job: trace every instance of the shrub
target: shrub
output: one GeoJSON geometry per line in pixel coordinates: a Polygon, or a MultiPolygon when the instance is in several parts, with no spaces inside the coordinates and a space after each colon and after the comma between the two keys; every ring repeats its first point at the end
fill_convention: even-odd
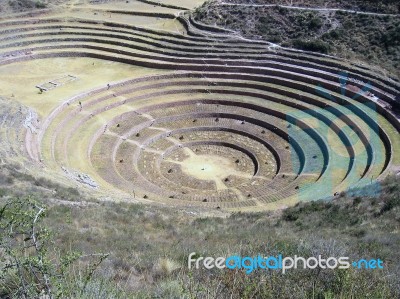
{"type": "Polygon", "coordinates": [[[322,20],[318,17],[313,17],[315,18],[312,18],[308,25],[309,29],[316,30],[321,28],[323,24],[322,20]]]}
{"type": "Polygon", "coordinates": [[[389,211],[396,207],[400,206],[400,197],[396,196],[393,196],[385,200],[383,207],[381,209],[381,213],[384,213],[389,211]]]}
{"type": "Polygon", "coordinates": [[[283,213],[282,218],[283,220],[291,222],[298,220],[299,216],[299,212],[297,210],[291,209],[286,209],[283,213]]]}
{"type": "Polygon", "coordinates": [[[321,40],[316,40],[308,41],[300,39],[295,39],[293,42],[293,46],[296,48],[303,50],[321,53],[326,54],[328,53],[330,49],[329,44],[328,44],[321,40]]]}
{"type": "Polygon", "coordinates": [[[329,36],[333,39],[337,39],[342,36],[342,32],[340,30],[336,29],[333,30],[329,32],[329,36]]]}
{"type": "Polygon", "coordinates": [[[39,9],[43,9],[46,8],[46,4],[40,1],[36,1],[35,3],[35,7],[39,9]]]}
{"type": "Polygon", "coordinates": [[[353,205],[356,206],[357,206],[361,203],[362,199],[361,197],[355,197],[353,200],[353,205]]]}
{"type": "Polygon", "coordinates": [[[23,198],[11,198],[4,204],[0,206],[0,245],[2,260],[0,264],[0,297],[5,298],[81,298],[92,279],[93,274],[97,267],[108,255],[96,255],[94,262],[89,260],[93,257],[86,254],[87,269],[82,272],[83,276],[78,279],[71,272],[73,264],[83,257],[81,253],[71,251],[65,254],[58,254],[56,261],[51,254],[59,251],[53,246],[52,233],[42,222],[46,214],[47,207],[31,197],[23,198]]]}

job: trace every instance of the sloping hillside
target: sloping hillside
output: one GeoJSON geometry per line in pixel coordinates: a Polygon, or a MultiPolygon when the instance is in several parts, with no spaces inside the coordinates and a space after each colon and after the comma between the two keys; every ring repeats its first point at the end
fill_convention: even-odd
{"type": "Polygon", "coordinates": [[[47,7],[47,2],[49,1],[39,0],[10,0],[8,1],[4,0],[0,5],[0,14],[16,13],[21,12],[28,11],[36,9],[42,9],[47,7]]]}
{"type": "MultiPolygon", "coordinates": [[[[44,261],[51,261],[50,267],[41,270],[48,274],[53,284],[52,291],[64,298],[269,298],[396,298],[400,297],[399,236],[400,177],[390,177],[380,185],[373,184],[365,189],[353,191],[338,197],[333,201],[322,201],[302,203],[282,211],[255,213],[235,213],[228,216],[221,212],[210,217],[203,213],[194,213],[187,209],[174,209],[151,205],[103,202],[84,198],[76,189],[66,188],[53,182],[24,174],[22,169],[6,166],[0,170],[0,246],[5,247],[11,243],[17,260],[24,260],[23,252],[31,240],[9,239],[9,232],[4,229],[13,213],[13,230],[22,234],[27,227],[21,221],[28,215],[35,216],[39,207],[44,209],[46,216],[36,226],[40,232],[46,231],[46,235],[41,235],[40,240],[44,246],[44,261]],[[187,256],[194,251],[200,256],[226,256],[234,254],[255,256],[260,253],[274,255],[280,253],[287,256],[347,256],[351,259],[381,259],[384,263],[384,270],[330,269],[293,269],[284,274],[279,271],[269,271],[258,269],[249,275],[243,270],[196,269],[188,270],[187,265],[187,256]],[[92,269],[93,275],[85,276],[92,269]],[[369,193],[372,197],[361,196],[369,193]]],[[[21,287],[21,280],[15,273],[15,267],[1,268],[5,265],[0,262],[0,295],[3,299],[18,292],[21,287]]],[[[36,288],[31,287],[32,294],[38,294],[44,282],[40,279],[36,288]]],[[[32,277],[26,274],[25,279],[29,282],[32,277]]]]}
{"type": "MultiPolygon", "coordinates": [[[[195,11],[194,15],[196,19],[207,24],[217,25],[234,30],[247,37],[265,40],[276,43],[282,46],[323,53],[337,56],[351,60],[356,63],[366,63],[375,67],[379,71],[393,74],[398,77],[400,76],[400,20],[398,15],[381,15],[358,13],[342,10],[331,10],[330,7],[349,9],[361,9],[382,13],[398,13],[398,3],[388,1],[386,6],[379,4],[375,6],[376,2],[346,1],[335,7],[332,2],[320,1],[314,4],[314,8],[324,7],[323,3],[328,3],[328,9],[313,10],[301,9],[286,6],[287,1],[244,1],[245,5],[224,5],[217,1],[210,1],[195,11]],[[263,3],[267,6],[255,6],[248,3],[263,3]],[[282,4],[284,6],[268,5],[270,3],[282,4]]],[[[309,1],[302,1],[302,7],[307,7],[311,5],[309,1]]],[[[293,1],[293,5],[301,3],[293,1]]]]}
{"type": "Polygon", "coordinates": [[[339,8],[353,10],[358,10],[379,13],[387,13],[398,14],[400,11],[400,5],[399,1],[395,0],[328,0],[227,0],[223,2],[236,4],[241,3],[262,5],[269,4],[273,4],[293,6],[306,7],[335,8],[334,9],[339,8]]]}

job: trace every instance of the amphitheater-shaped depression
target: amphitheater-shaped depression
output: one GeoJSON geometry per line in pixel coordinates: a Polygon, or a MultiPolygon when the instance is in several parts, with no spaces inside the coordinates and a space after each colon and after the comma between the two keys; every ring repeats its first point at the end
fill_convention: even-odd
{"type": "Polygon", "coordinates": [[[15,67],[25,71],[56,63],[73,73],[44,71],[39,78],[32,75],[37,84],[45,82],[40,93],[31,96],[27,93],[16,99],[40,111],[34,128],[26,129],[24,140],[26,151],[22,153],[41,166],[45,173],[70,180],[74,177],[84,185],[106,194],[166,203],[228,208],[250,208],[330,197],[339,192],[364,185],[385,177],[400,166],[400,149],[398,106],[395,98],[399,91],[399,83],[366,68],[332,57],[280,48],[266,42],[245,40],[231,32],[197,23],[172,4],[157,8],[157,12],[151,11],[152,5],[134,1],[138,9],[123,9],[122,5],[111,8],[106,5],[75,7],[63,18],[51,11],[2,19],[0,33],[0,75],[15,67]],[[73,68],[80,60],[85,69],[94,68],[86,77],[73,68]]]}

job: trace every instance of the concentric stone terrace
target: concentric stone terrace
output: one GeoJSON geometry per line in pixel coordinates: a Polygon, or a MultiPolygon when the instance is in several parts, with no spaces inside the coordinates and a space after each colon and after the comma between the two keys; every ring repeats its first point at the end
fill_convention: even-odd
{"type": "Polygon", "coordinates": [[[93,14],[87,7],[74,8],[81,18],[59,18],[48,11],[43,15],[23,16],[1,22],[0,43],[0,65],[18,64],[40,59],[44,61],[58,57],[87,57],[144,67],[150,70],[145,74],[107,83],[59,100],[50,111],[44,113],[37,132],[27,131],[25,140],[28,154],[31,159],[42,162],[49,172],[63,176],[71,170],[90,175],[101,193],[116,194],[175,205],[180,204],[227,208],[239,208],[267,206],[272,203],[285,203],[329,197],[348,188],[360,186],[384,177],[400,165],[399,121],[395,111],[400,105],[394,100],[399,91],[399,83],[367,69],[335,58],[280,48],[266,42],[246,40],[230,32],[196,23],[172,6],[159,8],[161,13],[147,12],[146,4],[134,2],[143,10],[113,10],[98,6],[93,14]],[[141,18],[165,21],[154,28],[131,23],[141,18]],[[117,16],[129,16],[127,23],[114,21],[117,16]],[[175,29],[164,28],[166,22],[174,22],[175,29]],[[111,15],[111,20],[103,21],[100,16],[111,15]]]}

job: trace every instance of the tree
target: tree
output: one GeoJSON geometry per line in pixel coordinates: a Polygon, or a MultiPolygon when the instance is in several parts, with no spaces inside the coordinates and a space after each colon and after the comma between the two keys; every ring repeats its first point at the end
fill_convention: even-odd
{"type": "Polygon", "coordinates": [[[97,267],[108,255],[106,254],[83,255],[77,252],[55,255],[56,250],[52,241],[52,233],[44,226],[42,221],[46,214],[47,208],[41,203],[31,197],[10,198],[4,205],[0,206],[0,297],[23,298],[35,298],[41,296],[46,296],[46,298],[79,297],[79,293],[84,292],[87,285],[92,278],[93,274],[97,267]],[[79,281],[68,280],[68,272],[72,264],[82,257],[94,257],[95,261],[89,265],[79,281]],[[49,248],[55,249],[50,253],[49,248]]]}

